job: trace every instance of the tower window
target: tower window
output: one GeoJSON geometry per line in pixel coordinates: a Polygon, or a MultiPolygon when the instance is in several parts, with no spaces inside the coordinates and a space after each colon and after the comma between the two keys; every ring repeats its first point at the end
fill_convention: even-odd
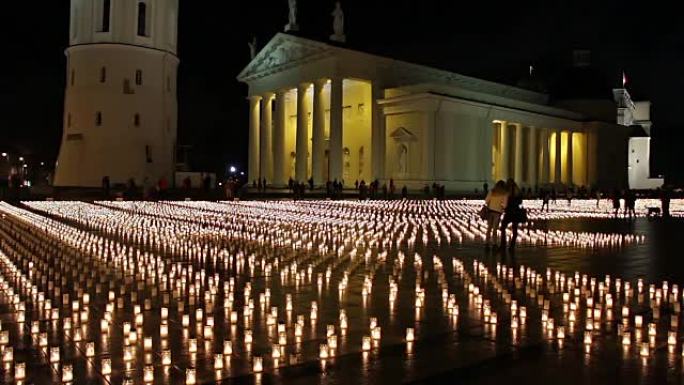
{"type": "Polygon", "coordinates": [[[106,81],[107,72],[106,71],[106,67],[101,67],[100,72],[100,83],[105,83],[106,81]]]}
{"type": "Polygon", "coordinates": [[[111,10],[111,0],[102,0],[102,12],[101,27],[100,32],[109,32],[110,28],[111,10]]]}
{"type": "Polygon", "coordinates": [[[96,126],[101,126],[102,124],[102,112],[99,111],[96,113],[96,117],[95,122],[96,126]]]}
{"type": "Polygon", "coordinates": [[[141,120],[140,115],[140,114],[135,114],[134,117],[134,125],[139,128],[141,120]]]}
{"type": "Polygon", "coordinates": [[[148,36],[147,29],[147,4],[143,2],[138,2],[138,29],[137,34],[144,37],[148,36]]]}
{"type": "Polygon", "coordinates": [[[67,120],[67,127],[72,127],[72,117],[71,113],[68,113],[67,120]]]}
{"type": "Polygon", "coordinates": [[[142,70],[137,70],[135,75],[135,79],[136,85],[142,85],[143,83],[143,77],[142,70]]]}
{"type": "Polygon", "coordinates": [[[70,85],[73,86],[74,86],[75,82],[75,78],[76,74],[74,69],[72,69],[70,75],[70,85]]]}
{"type": "Polygon", "coordinates": [[[149,145],[147,145],[145,146],[145,150],[146,162],[148,163],[152,163],[151,149],[149,145]]]}

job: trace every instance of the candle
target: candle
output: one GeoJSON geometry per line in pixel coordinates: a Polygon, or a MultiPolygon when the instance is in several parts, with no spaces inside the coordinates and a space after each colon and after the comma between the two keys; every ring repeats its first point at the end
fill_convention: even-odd
{"type": "Polygon", "coordinates": [[[21,362],[15,365],[15,373],[14,378],[19,381],[24,380],[26,376],[25,363],[21,362]]]}
{"type": "Polygon", "coordinates": [[[221,354],[215,354],[214,365],[214,369],[217,370],[223,369],[224,366],[223,361],[223,355],[221,354]]]}
{"type": "Polygon", "coordinates": [[[101,371],[103,375],[109,375],[112,373],[112,369],[111,360],[110,358],[103,358],[101,361],[101,371]]]}
{"type": "Polygon", "coordinates": [[[262,372],[263,370],[263,364],[262,357],[258,356],[255,356],[253,359],[253,372],[258,373],[262,372]]]}
{"type": "Polygon", "coordinates": [[[224,340],[223,350],[223,354],[227,356],[233,355],[232,354],[233,350],[232,347],[232,342],[228,340],[226,340],[225,342],[224,340]]]}
{"type": "Polygon", "coordinates": [[[52,363],[58,363],[60,360],[60,348],[58,347],[53,347],[51,348],[50,349],[50,355],[49,362],[52,363]]]}
{"type": "Polygon", "coordinates": [[[62,369],[62,382],[69,382],[73,381],[73,369],[72,365],[68,364],[69,365],[64,365],[62,369]]]}
{"type": "Polygon", "coordinates": [[[371,349],[371,337],[367,336],[363,336],[362,341],[362,351],[370,351],[371,349]]]}
{"type": "Polygon", "coordinates": [[[406,342],[413,342],[415,339],[414,333],[414,329],[412,328],[407,328],[406,331],[406,342]]]}
{"type": "Polygon", "coordinates": [[[161,352],[162,360],[162,365],[165,366],[170,366],[171,364],[171,351],[169,350],[165,350],[161,352]]]}
{"type": "Polygon", "coordinates": [[[185,380],[186,385],[195,385],[196,383],[196,369],[193,369],[191,368],[186,370],[186,382],[185,380]]]}
{"type": "Polygon", "coordinates": [[[143,379],[144,383],[150,383],[154,381],[154,367],[150,365],[146,365],[144,369],[143,379]]]}
{"type": "Polygon", "coordinates": [[[328,345],[326,344],[320,344],[319,349],[319,358],[322,359],[327,359],[329,356],[329,352],[328,345]]]}
{"type": "Polygon", "coordinates": [[[673,346],[677,344],[677,332],[675,331],[669,331],[668,334],[668,345],[669,345],[673,346]]]}

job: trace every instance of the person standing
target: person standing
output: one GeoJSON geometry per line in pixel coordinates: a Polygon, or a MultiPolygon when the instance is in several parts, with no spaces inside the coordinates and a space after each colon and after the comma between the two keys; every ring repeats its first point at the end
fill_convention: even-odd
{"type": "Polygon", "coordinates": [[[664,186],[660,192],[662,218],[669,218],[670,216],[670,193],[669,188],[668,186],[664,186]]]}
{"type": "Polygon", "coordinates": [[[168,181],[165,176],[163,176],[159,179],[158,184],[158,199],[161,200],[166,199],[166,193],[169,187],[169,185],[168,181]]]}
{"type": "Polygon", "coordinates": [[[507,244],[506,231],[508,224],[512,224],[512,234],[509,246],[509,249],[513,250],[516,244],[518,233],[518,224],[523,221],[522,216],[522,200],[521,191],[513,179],[509,179],[506,183],[507,197],[507,201],[501,226],[501,249],[504,250],[507,244]]]}
{"type": "Polygon", "coordinates": [[[613,193],[612,200],[614,213],[614,217],[617,218],[621,206],[620,199],[620,193],[618,189],[615,189],[613,193]]]}
{"type": "Polygon", "coordinates": [[[389,187],[389,198],[390,200],[393,199],[395,192],[396,187],[394,183],[394,181],[391,177],[389,187]]]}
{"type": "Polygon", "coordinates": [[[104,176],[102,179],[102,187],[104,198],[105,199],[109,199],[110,195],[110,180],[109,176],[104,176]]]}
{"type": "Polygon", "coordinates": [[[625,203],[627,214],[630,220],[636,218],[636,214],[635,210],[636,200],[637,199],[636,194],[634,190],[630,190],[626,193],[625,202],[625,203]]]}
{"type": "Polygon", "coordinates": [[[549,193],[546,189],[542,189],[541,192],[542,203],[541,210],[543,212],[545,207],[547,212],[549,211],[549,203],[550,197],[549,193]]]}
{"type": "Polygon", "coordinates": [[[499,226],[501,217],[507,204],[507,200],[508,196],[505,183],[503,180],[499,180],[494,186],[491,191],[488,192],[484,202],[487,209],[486,220],[487,220],[486,247],[489,248],[492,243],[492,239],[497,240],[497,230],[499,226]]]}

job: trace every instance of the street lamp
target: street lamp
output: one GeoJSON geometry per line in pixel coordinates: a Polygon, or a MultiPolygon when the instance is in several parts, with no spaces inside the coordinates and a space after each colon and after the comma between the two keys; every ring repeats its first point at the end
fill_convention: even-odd
{"type": "Polygon", "coordinates": [[[237,170],[235,166],[230,166],[229,170],[230,172],[231,173],[235,173],[237,170]]]}

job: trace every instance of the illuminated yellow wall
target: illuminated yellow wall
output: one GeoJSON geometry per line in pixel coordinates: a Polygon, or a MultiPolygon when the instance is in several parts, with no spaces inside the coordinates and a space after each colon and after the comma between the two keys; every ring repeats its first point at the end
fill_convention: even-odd
{"type": "Polygon", "coordinates": [[[502,178],[501,165],[501,153],[503,136],[502,133],[502,126],[501,122],[493,121],[493,133],[492,150],[491,148],[492,156],[492,163],[491,172],[492,178],[495,182],[502,178]]]}
{"type": "Polygon", "coordinates": [[[313,93],[314,87],[312,83],[311,86],[307,90],[306,102],[307,106],[307,132],[308,130],[307,139],[308,137],[307,149],[308,153],[307,158],[307,180],[312,174],[312,157],[313,149],[312,151],[313,128],[313,93]]]}
{"type": "Polygon", "coordinates": [[[569,179],[568,158],[568,141],[569,135],[567,131],[563,131],[561,134],[561,182],[565,184],[569,183],[569,179]]]}
{"type": "Polygon", "coordinates": [[[343,149],[348,150],[347,154],[343,154],[343,177],[346,185],[352,185],[356,180],[371,183],[371,143],[372,123],[371,82],[349,79],[345,79],[343,85],[343,149]]]}
{"type": "Polygon", "coordinates": [[[285,178],[295,178],[295,159],[292,155],[296,153],[296,137],[297,115],[297,89],[291,89],[286,94],[285,117],[285,170],[284,174],[285,178]]]}
{"type": "Polygon", "coordinates": [[[536,134],[537,136],[537,140],[539,151],[537,155],[537,183],[540,185],[546,182],[543,180],[544,168],[544,153],[548,151],[548,144],[543,141],[545,139],[545,135],[542,130],[538,130],[536,134]]]}
{"type": "Polygon", "coordinates": [[[588,186],[587,177],[587,139],[585,133],[573,133],[572,139],[573,143],[573,183],[578,186],[588,186]]]}
{"type": "Polygon", "coordinates": [[[557,154],[556,147],[556,132],[551,132],[548,139],[549,157],[549,179],[551,182],[555,181],[556,175],[556,158],[557,154]]]}

